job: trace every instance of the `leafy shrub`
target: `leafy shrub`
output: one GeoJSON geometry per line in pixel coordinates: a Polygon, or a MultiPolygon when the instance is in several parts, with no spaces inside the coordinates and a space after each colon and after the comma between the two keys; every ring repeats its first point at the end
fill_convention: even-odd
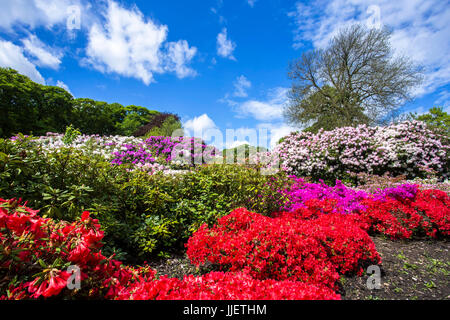
{"type": "Polygon", "coordinates": [[[81,132],[77,129],[71,125],[67,127],[66,126],[66,131],[64,136],[63,139],[63,143],[66,145],[68,145],[72,143],[77,137],[81,135],[81,132]]]}
{"type": "Polygon", "coordinates": [[[42,208],[41,214],[54,218],[70,221],[76,219],[78,213],[88,209],[91,214],[101,220],[105,233],[106,253],[116,252],[120,258],[136,261],[143,261],[146,255],[177,248],[182,248],[182,243],[203,223],[214,223],[217,218],[227,214],[233,209],[244,206],[269,214],[278,209],[285,196],[272,192],[288,182],[283,174],[273,177],[262,176],[257,170],[233,165],[223,167],[218,165],[200,166],[193,171],[182,174],[167,174],[159,173],[152,176],[145,172],[132,170],[132,164],[112,165],[100,154],[87,153],[75,147],[63,147],[45,150],[40,144],[34,144],[32,138],[24,137],[15,141],[5,140],[0,141],[0,195],[5,198],[22,197],[33,207],[42,208]]]}

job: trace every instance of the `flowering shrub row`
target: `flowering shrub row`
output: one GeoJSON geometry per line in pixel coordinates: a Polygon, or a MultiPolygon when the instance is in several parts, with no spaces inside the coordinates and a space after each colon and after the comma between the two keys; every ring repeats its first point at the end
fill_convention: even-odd
{"type": "Polygon", "coordinates": [[[363,125],[356,127],[348,127],[338,128],[331,131],[320,131],[316,134],[308,132],[292,133],[272,151],[272,161],[280,161],[281,167],[289,173],[299,176],[311,176],[317,179],[319,178],[346,177],[350,173],[364,172],[381,175],[388,171],[395,175],[405,174],[409,179],[418,176],[425,176],[431,168],[443,176],[448,176],[448,154],[450,149],[450,145],[443,145],[437,136],[422,122],[413,121],[382,127],[370,127],[363,125]]]}
{"type": "MultiPolygon", "coordinates": [[[[33,139],[34,144],[41,147],[45,154],[59,150],[65,147],[70,147],[79,150],[88,155],[99,155],[107,161],[117,165],[128,164],[133,165],[133,169],[137,169],[151,173],[160,172],[171,172],[170,167],[178,168],[183,165],[191,166],[195,164],[200,164],[213,160],[218,153],[216,148],[205,144],[201,139],[188,137],[176,137],[152,136],[144,140],[140,138],[119,136],[80,135],[73,138],[70,144],[64,143],[64,134],[49,133],[45,136],[38,137],[33,139]]],[[[11,138],[12,142],[21,138],[16,136],[11,138]]]]}
{"type": "Polygon", "coordinates": [[[329,288],[319,285],[314,285],[291,281],[257,280],[244,273],[234,273],[212,272],[199,277],[187,276],[182,280],[167,277],[155,278],[155,271],[146,266],[135,268],[125,266],[119,261],[104,256],[100,250],[103,234],[97,220],[90,217],[88,212],[84,212],[78,221],[71,223],[38,217],[37,211],[20,205],[20,201],[0,199],[0,299],[34,299],[55,297],[68,299],[81,298],[110,299],[237,299],[340,299],[339,295],[329,288]],[[79,268],[79,286],[68,287],[68,283],[76,281],[77,274],[68,271],[71,265],[79,268]]]}
{"type": "Polygon", "coordinates": [[[434,238],[439,235],[446,236],[450,236],[450,198],[445,192],[438,190],[419,190],[414,197],[408,198],[388,198],[384,201],[379,201],[372,199],[366,199],[362,203],[366,208],[360,214],[369,231],[380,232],[389,236],[394,239],[405,239],[417,235],[426,235],[434,238]]]}
{"type": "Polygon", "coordinates": [[[210,300],[339,300],[341,296],[325,286],[308,284],[296,281],[257,280],[244,273],[216,272],[212,272],[196,278],[192,275],[185,276],[182,280],[175,278],[169,278],[165,276],[155,281],[148,281],[136,282],[118,293],[117,299],[124,300],[210,300]]]}
{"type": "Polygon", "coordinates": [[[111,162],[117,164],[129,163],[142,165],[156,162],[156,158],[168,164],[172,161],[190,165],[202,164],[213,158],[218,152],[214,147],[206,145],[202,140],[198,138],[176,137],[152,136],[142,142],[135,144],[123,144],[120,151],[113,151],[114,158],[111,162]]]}
{"type": "Polygon", "coordinates": [[[446,236],[450,227],[450,214],[449,210],[450,198],[447,193],[439,190],[420,190],[418,185],[405,184],[383,189],[377,189],[370,193],[360,190],[356,191],[347,187],[338,180],[333,188],[323,183],[318,184],[308,183],[299,178],[291,177],[294,182],[290,187],[282,191],[288,199],[283,209],[300,218],[305,219],[332,212],[345,214],[352,213],[359,214],[363,222],[371,232],[380,232],[394,238],[410,238],[415,235],[426,235],[432,237],[440,235],[446,236]]]}

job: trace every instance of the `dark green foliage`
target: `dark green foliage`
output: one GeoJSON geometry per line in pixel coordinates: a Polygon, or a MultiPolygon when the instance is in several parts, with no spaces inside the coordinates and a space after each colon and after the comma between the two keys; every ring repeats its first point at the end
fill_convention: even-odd
{"type": "Polygon", "coordinates": [[[12,69],[0,68],[0,112],[2,116],[0,118],[0,136],[9,137],[19,132],[26,134],[44,135],[48,131],[58,132],[64,132],[66,126],[70,124],[73,97],[68,92],[61,88],[52,86],[45,86],[34,82],[12,69]]]}
{"type": "Polygon", "coordinates": [[[413,116],[416,120],[426,122],[430,129],[431,129],[437,133],[445,136],[448,140],[450,137],[450,115],[443,111],[443,107],[433,107],[425,114],[418,116],[415,113],[413,116]]]}
{"type": "Polygon", "coordinates": [[[159,173],[151,176],[144,172],[129,172],[127,166],[113,166],[94,154],[86,155],[73,148],[63,148],[59,151],[46,155],[27,138],[20,138],[15,144],[8,140],[0,140],[0,197],[5,198],[20,197],[28,201],[29,206],[41,210],[40,214],[69,221],[77,218],[84,209],[100,220],[105,232],[105,252],[110,253],[116,251],[124,258],[136,262],[141,262],[150,254],[160,253],[170,249],[182,249],[186,239],[203,223],[215,223],[217,218],[227,214],[233,209],[242,206],[254,211],[268,214],[278,209],[283,201],[282,195],[273,192],[289,181],[282,173],[276,176],[263,176],[256,170],[237,165],[205,165],[183,174],[171,175],[159,173]]]}
{"type": "Polygon", "coordinates": [[[12,69],[0,68],[0,111],[2,115],[0,119],[0,137],[9,137],[18,133],[38,135],[44,135],[48,132],[54,132],[63,133],[68,125],[72,125],[77,128],[84,134],[115,135],[130,135],[157,116],[159,112],[149,110],[143,107],[131,105],[125,107],[118,103],[109,103],[86,98],[74,99],[70,93],[59,87],[42,85],[34,82],[12,69]]]}

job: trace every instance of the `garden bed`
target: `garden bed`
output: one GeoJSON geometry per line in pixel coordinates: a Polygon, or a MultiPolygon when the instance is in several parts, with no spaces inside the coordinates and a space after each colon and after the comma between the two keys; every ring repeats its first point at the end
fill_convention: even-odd
{"type": "MultiPolygon", "coordinates": [[[[429,300],[450,300],[450,242],[446,240],[432,240],[428,239],[418,240],[394,241],[381,236],[373,236],[372,238],[383,261],[381,268],[382,275],[381,280],[381,289],[368,289],[366,283],[369,275],[361,276],[341,276],[342,292],[342,299],[347,300],[429,300]]],[[[186,254],[180,252],[171,254],[170,258],[160,259],[155,259],[149,262],[150,266],[159,272],[158,274],[181,279],[188,274],[200,274],[210,271],[211,267],[205,267],[198,269],[191,264],[186,254]]]]}

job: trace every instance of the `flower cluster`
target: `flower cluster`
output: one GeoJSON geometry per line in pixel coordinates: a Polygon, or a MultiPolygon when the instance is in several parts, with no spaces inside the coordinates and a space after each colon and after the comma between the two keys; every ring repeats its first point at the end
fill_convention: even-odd
{"type": "Polygon", "coordinates": [[[162,277],[155,281],[139,282],[133,284],[119,293],[116,299],[125,300],[227,300],[336,300],[340,299],[340,295],[334,292],[332,289],[322,286],[287,280],[279,281],[269,279],[265,280],[256,280],[247,274],[240,272],[236,273],[226,272],[210,272],[210,273],[197,277],[190,275],[185,276],[182,280],[175,278],[162,277]]]}
{"type": "Polygon", "coordinates": [[[38,216],[36,211],[21,205],[19,200],[14,199],[8,200],[0,199],[0,279],[13,279],[9,282],[0,281],[0,299],[36,299],[42,297],[46,298],[54,296],[101,298],[114,298],[123,286],[127,286],[136,281],[150,281],[154,276],[155,272],[148,267],[134,268],[124,266],[119,261],[103,256],[100,250],[103,234],[97,220],[91,218],[88,212],[84,212],[79,220],[70,224],[63,221],[57,222],[51,219],[38,216]],[[68,272],[69,265],[79,268],[79,279],[83,284],[79,290],[69,290],[67,286],[68,281],[71,276],[78,276],[68,272]]]}
{"type": "Polygon", "coordinates": [[[330,199],[335,199],[337,205],[333,210],[333,212],[337,212],[350,213],[364,208],[361,203],[361,200],[368,198],[369,194],[363,191],[356,191],[345,186],[341,181],[337,180],[335,187],[330,187],[323,182],[319,183],[307,183],[304,179],[291,176],[293,184],[281,192],[286,196],[288,200],[282,210],[289,211],[294,211],[301,207],[305,207],[305,203],[309,200],[315,199],[319,200],[330,199]]]}
{"type": "Polygon", "coordinates": [[[404,174],[411,178],[418,176],[426,176],[429,170],[432,169],[442,175],[448,175],[447,163],[450,146],[442,144],[438,137],[421,122],[413,121],[382,127],[370,127],[363,125],[356,127],[344,127],[335,129],[331,131],[320,131],[316,134],[305,132],[293,133],[277,146],[272,153],[274,159],[279,159],[282,168],[289,173],[299,176],[310,176],[325,177],[331,175],[343,177],[349,173],[367,172],[373,174],[382,174],[388,171],[396,175],[404,174]]]}
{"type": "Polygon", "coordinates": [[[366,208],[360,214],[369,231],[379,232],[389,236],[394,239],[403,239],[410,238],[415,235],[426,235],[434,238],[439,235],[446,236],[450,236],[450,198],[445,192],[438,190],[420,190],[412,197],[402,198],[398,197],[392,198],[387,198],[383,201],[372,199],[367,199],[362,202],[366,208]]]}
{"type": "Polygon", "coordinates": [[[187,253],[192,263],[199,265],[206,262],[219,265],[230,271],[241,271],[247,273],[256,279],[292,280],[334,288],[339,277],[339,273],[362,272],[362,266],[369,264],[376,264],[381,261],[373,243],[366,232],[360,228],[358,217],[332,213],[323,214],[313,219],[301,219],[297,216],[287,213],[282,213],[274,217],[268,217],[242,209],[237,209],[230,214],[220,219],[216,225],[211,229],[204,225],[190,238],[187,244],[187,253]]]}
{"type": "Polygon", "coordinates": [[[178,161],[189,165],[202,164],[208,161],[218,153],[214,147],[206,145],[201,139],[184,137],[174,137],[154,136],[136,144],[125,144],[121,146],[121,150],[113,152],[114,158],[111,163],[118,164],[130,163],[143,165],[155,163],[158,159],[167,164],[173,161],[178,161]]]}

